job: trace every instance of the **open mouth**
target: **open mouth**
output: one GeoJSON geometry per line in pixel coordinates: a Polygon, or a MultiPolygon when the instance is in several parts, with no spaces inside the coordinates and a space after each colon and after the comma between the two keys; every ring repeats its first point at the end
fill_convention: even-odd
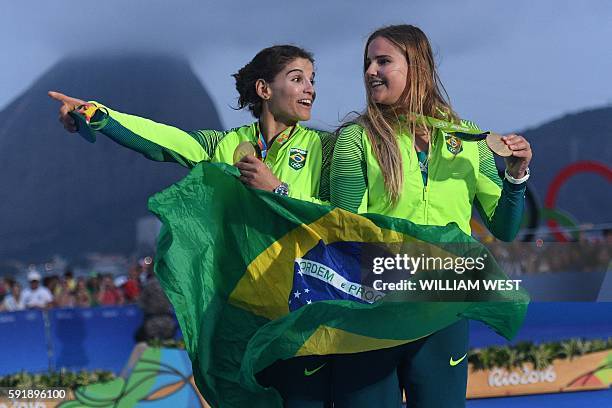
{"type": "Polygon", "coordinates": [[[385,82],[381,80],[373,80],[369,81],[370,88],[375,89],[384,85],[385,85],[385,82]]]}
{"type": "Polygon", "coordinates": [[[313,102],[313,100],[311,99],[301,99],[297,101],[300,104],[306,107],[311,107],[313,102]]]}

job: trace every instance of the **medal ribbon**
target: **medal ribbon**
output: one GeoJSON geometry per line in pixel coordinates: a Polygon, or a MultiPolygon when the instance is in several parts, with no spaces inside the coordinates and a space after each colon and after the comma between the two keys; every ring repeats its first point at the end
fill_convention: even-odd
{"type": "Polygon", "coordinates": [[[257,123],[256,130],[258,134],[258,144],[261,150],[262,160],[264,160],[268,166],[268,167],[272,168],[276,160],[278,153],[280,149],[289,139],[297,128],[297,125],[288,128],[279,134],[274,140],[271,146],[268,147],[264,137],[259,128],[257,123]]]}
{"type": "MultiPolygon", "coordinates": [[[[477,141],[484,140],[492,132],[488,131],[484,132],[480,130],[469,127],[461,124],[457,124],[428,116],[412,114],[417,123],[430,126],[446,133],[453,133],[457,137],[465,141],[477,141]]],[[[400,120],[407,120],[405,115],[401,115],[400,120]]]]}
{"type": "Polygon", "coordinates": [[[266,141],[261,132],[259,132],[258,135],[258,140],[257,142],[261,152],[261,156],[262,160],[265,160],[267,155],[267,151],[268,149],[266,141]]]}

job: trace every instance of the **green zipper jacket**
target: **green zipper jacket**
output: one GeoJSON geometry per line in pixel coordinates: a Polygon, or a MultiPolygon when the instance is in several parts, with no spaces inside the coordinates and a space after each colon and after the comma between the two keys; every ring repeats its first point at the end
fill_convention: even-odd
{"type": "MultiPolygon", "coordinates": [[[[417,224],[443,226],[454,221],[467,234],[471,234],[470,221],[474,204],[490,231],[501,240],[512,241],[516,235],[522,220],[524,201],[525,183],[518,185],[500,181],[492,154],[485,142],[464,142],[438,129],[433,133],[427,177],[424,183],[415,149],[409,132],[398,135],[404,174],[403,190],[396,205],[392,206],[385,188],[383,175],[364,128],[354,123],[342,129],[335,146],[331,175],[331,203],[352,212],[375,213],[409,220],[417,224]]],[[[471,122],[463,121],[464,125],[476,128],[471,122]]]]}
{"type": "MultiPolygon", "coordinates": [[[[90,102],[99,106],[89,125],[90,129],[100,132],[122,145],[141,153],[151,160],[177,163],[190,169],[202,161],[219,162],[233,164],[233,153],[239,142],[250,141],[256,144],[258,140],[257,122],[251,124],[225,131],[209,130],[185,131],[172,126],[158,123],[148,119],[115,111],[97,102],[90,102]]],[[[329,202],[329,176],[331,156],[333,149],[333,134],[304,127],[298,124],[288,139],[279,136],[269,148],[265,162],[275,176],[289,185],[289,197],[319,203],[329,202]]]]}

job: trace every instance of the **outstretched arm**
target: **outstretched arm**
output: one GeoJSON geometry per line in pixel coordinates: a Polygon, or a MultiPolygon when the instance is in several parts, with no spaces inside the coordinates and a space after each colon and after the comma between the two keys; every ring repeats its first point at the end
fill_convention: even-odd
{"type": "Polygon", "coordinates": [[[62,103],[60,110],[60,121],[69,132],[78,132],[77,124],[69,114],[74,111],[88,114],[90,118],[88,125],[92,130],[101,132],[116,142],[130,149],[141,153],[147,158],[157,161],[175,162],[189,168],[194,167],[197,162],[210,160],[219,141],[225,136],[225,132],[206,130],[187,132],[177,128],[136,116],[115,111],[101,104],[67,96],[58,92],[49,92],[50,97],[62,103]],[[93,105],[94,109],[90,109],[93,105]]]}

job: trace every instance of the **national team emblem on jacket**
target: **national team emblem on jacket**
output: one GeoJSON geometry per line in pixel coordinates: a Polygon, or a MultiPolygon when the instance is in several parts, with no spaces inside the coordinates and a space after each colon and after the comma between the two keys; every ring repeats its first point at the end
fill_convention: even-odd
{"type": "Polygon", "coordinates": [[[446,148],[447,146],[448,151],[452,153],[453,155],[457,155],[459,153],[463,150],[462,145],[462,140],[458,138],[454,135],[451,135],[445,134],[446,148]]]}
{"type": "Polygon", "coordinates": [[[304,167],[306,161],[307,155],[307,150],[296,148],[291,148],[289,154],[289,166],[295,170],[298,170],[304,167]]]}

